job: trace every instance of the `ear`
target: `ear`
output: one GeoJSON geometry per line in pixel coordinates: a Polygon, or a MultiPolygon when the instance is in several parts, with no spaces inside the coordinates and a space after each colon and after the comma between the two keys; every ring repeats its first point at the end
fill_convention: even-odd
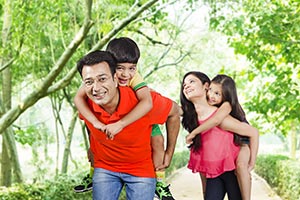
{"type": "Polygon", "coordinates": [[[208,90],[209,88],[209,83],[207,82],[205,82],[204,86],[205,90],[208,90]]]}
{"type": "Polygon", "coordinates": [[[113,79],[115,83],[115,87],[118,87],[118,79],[116,73],[115,73],[113,77],[113,79]]]}

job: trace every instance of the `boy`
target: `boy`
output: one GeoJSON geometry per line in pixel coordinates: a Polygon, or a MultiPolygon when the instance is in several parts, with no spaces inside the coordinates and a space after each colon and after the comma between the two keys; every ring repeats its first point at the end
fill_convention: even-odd
{"type": "MultiPolygon", "coordinates": [[[[119,133],[123,128],[142,117],[152,109],[152,101],[149,89],[143,79],[137,72],[137,66],[136,66],[140,56],[140,52],[136,43],[129,38],[122,37],[110,41],[106,50],[113,54],[117,61],[116,75],[120,86],[130,86],[136,93],[139,102],[132,111],[120,120],[115,123],[105,125],[98,120],[92,113],[88,107],[85,100],[86,97],[82,87],[79,90],[74,100],[76,106],[79,111],[86,119],[92,123],[94,127],[104,132],[108,135],[109,139],[113,139],[115,135],[119,133]]],[[[165,174],[164,169],[169,166],[171,160],[164,159],[165,152],[164,147],[164,139],[158,125],[153,125],[151,141],[153,163],[156,170],[157,183],[155,192],[159,199],[164,200],[173,200],[172,194],[170,193],[169,188],[164,182],[165,178],[165,174]]]]}

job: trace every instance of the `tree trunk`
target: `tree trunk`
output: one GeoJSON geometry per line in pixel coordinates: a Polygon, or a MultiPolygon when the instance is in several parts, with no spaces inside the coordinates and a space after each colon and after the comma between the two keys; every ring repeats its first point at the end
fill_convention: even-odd
{"type": "Polygon", "coordinates": [[[67,173],[68,165],[68,159],[70,154],[70,150],[72,139],[73,134],[75,126],[77,119],[77,113],[75,109],[73,109],[73,113],[69,128],[68,129],[66,140],[64,152],[62,163],[62,168],[61,172],[63,173],[67,173]]]}
{"type": "Polygon", "coordinates": [[[12,178],[12,174],[10,158],[9,154],[8,149],[6,146],[7,143],[5,139],[4,135],[6,135],[6,131],[3,135],[2,146],[2,151],[1,168],[1,185],[4,186],[8,187],[11,186],[12,178]]]}
{"type": "Polygon", "coordinates": [[[291,124],[290,141],[291,139],[290,143],[291,141],[290,146],[290,156],[292,159],[296,159],[296,154],[297,138],[297,133],[296,135],[297,131],[297,124],[293,122],[291,124]]]}
{"type": "MultiPolygon", "coordinates": [[[[2,147],[1,174],[2,180],[1,184],[6,186],[10,186],[12,182],[12,168],[14,169],[15,181],[19,183],[22,182],[22,174],[19,162],[19,160],[13,131],[9,126],[3,134],[2,147]]],[[[3,27],[2,32],[2,37],[1,37],[3,48],[7,50],[4,54],[3,58],[0,62],[1,66],[2,65],[9,62],[10,58],[10,48],[11,50],[10,43],[11,35],[10,30],[12,22],[12,3],[10,0],[6,0],[4,3],[3,27]]],[[[2,71],[2,89],[3,109],[4,113],[11,108],[11,103],[12,85],[10,65],[2,71]]]]}
{"type": "MultiPolygon", "coordinates": [[[[11,128],[8,128],[3,135],[3,146],[5,146],[6,150],[8,153],[8,155],[3,155],[7,160],[6,156],[9,156],[9,161],[5,161],[2,156],[3,161],[2,163],[2,167],[6,168],[10,167],[10,169],[2,170],[2,177],[7,176],[11,178],[12,177],[5,173],[11,173],[13,168],[14,182],[21,183],[23,182],[23,177],[19,160],[18,152],[17,150],[16,143],[13,131],[11,128]],[[8,164],[8,166],[5,165],[8,164]]],[[[5,186],[9,186],[11,181],[7,179],[8,180],[4,180],[5,186]],[[5,184],[9,184],[9,185],[7,185],[5,184]]]]}

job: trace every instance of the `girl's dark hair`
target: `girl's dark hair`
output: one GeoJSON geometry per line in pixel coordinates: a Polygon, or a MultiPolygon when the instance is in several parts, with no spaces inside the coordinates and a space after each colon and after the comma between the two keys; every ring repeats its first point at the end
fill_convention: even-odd
{"type": "Polygon", "coordinates": [[[140,51],[137,44],[131,39],[126,37],[119,37],[121,38],[116,38],[110,41],[107,46],[106,50],[113,54],[113,55],[117,61],[117,63],[130,63],[137,64],[138,61],[140,57],[140,51]]]}
{"type": "MultiPolygon", "coordinates": [[[[220,74],[213,78],[211,82],[213,83],[220,84],[222,88],[222,101],[220,105],[219,106],[224,102],[228,101],[232,108],[230,115],[235,118],[242,122],[246,122],[248,123],[246,119],[245,113],[240,104],[238,98],[237,94],[235,81],[230,77],[226,75],[222,74],[220,74]]],[[[240,136],[236,134],[234,134],[234,139],[236,144],[239,144],[240,136]]]]}
{"type": "MultiPolygon", "coordinates": [[[[193,103],[186,98],[183,92],[183,85],[185,78],[189,75],[193,75],[199,79],[202,83],[203,85],[206,83],[210,84],[210,80],[207,75],[201,72],[195,71],[190,71],[184,75],[181,86],[180,96],[180,100],[183,112],[181,124],[189,133],[193,130],[198,127],[198,117],[193,103]]],[[[198,133],[197,135],[193,140],[193,144],[190,146],[194,151],[198,151],[201,145],[201,141],[200,136],[198,133]]]]}

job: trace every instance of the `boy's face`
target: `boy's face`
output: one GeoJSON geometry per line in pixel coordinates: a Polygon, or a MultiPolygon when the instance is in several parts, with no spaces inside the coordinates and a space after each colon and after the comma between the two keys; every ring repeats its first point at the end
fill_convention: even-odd
{"type": "Polygon", "coordinates": [[[118,63],[116,70],[116,75],[118,79],[118,82],[120,86],[128,86],[129,84],[129,83],[134,76],[136,72],[136,64],[130,63],[118,63]]]}
{"type": "Polygon", "coordinates": [[[207,93],[208,101],[209,104],[212,105],[216,105],[221,104],[222,100],[222,89],[221,84],[214,83],[212,82],[209,87],[209,89],[207,93]]]}

